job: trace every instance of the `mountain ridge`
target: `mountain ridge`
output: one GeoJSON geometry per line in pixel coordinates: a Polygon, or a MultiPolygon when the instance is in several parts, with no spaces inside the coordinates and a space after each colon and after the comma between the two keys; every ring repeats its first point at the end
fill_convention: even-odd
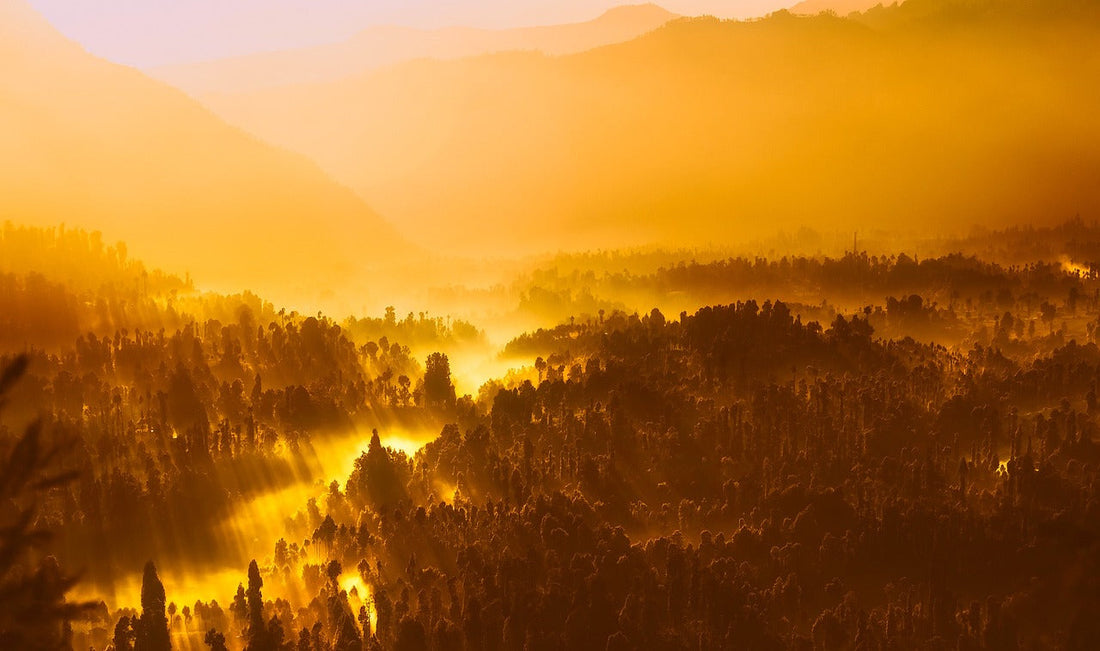
{"type": "Polygon", "coordinates": [[[910,0],[851,18],[776,13],[764,20],[742,22],[683,18],[634,40],[560,57],[512,52],[450,61],[418,61],[339,82],[206,98],[226,119],[285,147],[305,153],[401,224],[443,250],[536,252],[670,241],[685,245],[761,235],[814,217],[828,228],[867,228],[881,218],[923,220],[948,228],[1019,223],[1029,218],[1062,219],[1100,209],[1100,194],[1089,188],[1089,171],[1099,161],[1100,132],[1085,114],[1099,102],[1073,80],[1100,73],[1100,63],[1088,45],[1099,30],[1093,23],[1068,19],[1080,2],[1036,9],[1025,2],[990,4],[991,10],[952,0],[910,0]],[[1049,95],[1072,97],[1070,115],[1051,116],[1049,95]],[[1048,164],[1058,152],[1063,172],[1048,164]]]}
{"type": "Polygon", "coordinates": [[[255,54],[210,61],[149,68],[149,74],[199,97],[210,93],[255,90],[289,84],[333,81],[415,59],[450,59],[511,50],[536,50],[551,54],[567,54],[633,38],[676,18],[675,14],[652,3],[612,7],[594,20],[577,23],[504,29],[461,27],[426,29],[396,26],[369,27],[347,40],[329,45],[255,54]]]}
{"type": "Polygon", "coordinates": [[[812,15],[827,11],[831,11],[841,16],[845,16],[854,12],[863,12],[881,5],[888,7],[903,0],[802,0],[789,9],[790,13],[804,15],[812,15]]]}

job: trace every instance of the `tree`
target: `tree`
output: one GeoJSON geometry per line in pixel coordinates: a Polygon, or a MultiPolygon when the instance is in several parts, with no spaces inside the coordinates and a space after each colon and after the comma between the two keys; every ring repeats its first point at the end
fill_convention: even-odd
{"type": "Polygon", "coordinates": [[[289,562],[289,555],[287,542],[284,538],[280,538],[276,543],[274,555],[274,561],[276,568],[281,569],[287,566],[289,562]]]}
{"type": "Polygon", "coordinates": [[[250,563],[248,570],[248,587],[246,593],[248,616],[248,624],[246,632],[246,651],[274,651],[274,646],[271,642],[263,612],[263,599],[261,591],[263,581],[258,568],[257,562],[253,559],[250,563]]]}
{"type": "Polygon", "coordinates": [[[455,403],[455,389],[452,383],[450,366],[448,357],[442,353],[436,352],[429,355],[426,361],[426,368],[424,378],[424,395],[426,406],[430,408],[446,408],[453,407],[455,403]]]}
{"type": "Polygon", "coordinates": [[[238,625],[242,626],[246,625],[248,618],[248,607],[246,594],[243,585],[239,584],[232,603],[230,605],[229,609],[238,625]]]}
{"type": "Polygon", "coordinates": [[[308,629],[302,628],[299,634],[297,644],[295,651],[312,651],[311,637],[308,629]]]}
{"type": "Polygon", "coordinates": [[[226,644],[224,635],[213,628],[210,628],[204,636],[204,641],[211,651],[228,651],[226,644]]]}
{"type": "Polygon", "coordinates": [[[401,621],[394,646],[395,651],[427,651],[428,648],[427,637],[423,627],[416,619],[406,618],[401,621]]]}
{"type": "Polygon", "coordinates": [[[203,400],[199,395],[197,387],[186,367],[180,364],[171,377],[167,396],[169,413],[172,425],[181,432],[195,428],[205,430],[210,426],[203,400]]]}
{"type": "Polygon", "coordinates": [[[410,392],[411,380],[407,375],[400,375],[398,378],[399,391],[398,395],[399,405],[406,406],[410,404],[411,390],[410,392]]]}
{"type": "Polygon", "coordinates": [[[342,591],[336,590],[329,598],[329,617],[332,628],[332,651],[357,651],[362,648],[361,636],[356,624],[356,618],[350,608],[346,593],[342,591]]]}
{"type": "Polygon", "coordinates": [[[1049,331],[1053,334],[1053,323],[1056,317],[1056,307],[1052,304],[1044,300],[1040,306],[1040,311],[1041,319],[1048,324],[1049,331]]]}
{"type": "Polygon", "coordinates": [[[319,542],[323,543],[327,552],[331,557],[338,527],[330,514],[326,514],[325,518],[313,534],[312,539],[315,544],[319,542]]]}
{"type": "Polygon", "coordinates": [[[144,567],[141,595],[142,614],[136,624],[135,631],[134,651],[167,651],[171,648],[166,611],[166,596],[164,588],[158,576],[154,563],[150,559],[144,567]]]}
{"type": "Polygon", "coordinates": [[[123,615],[116,624],[113,635],[112,644],[114,651],[132,651],[134,635],[131,620],[128,616],[123,615]]]}
{"type": "Polygon", "coordinates": [[[372,430],[372,435],[367,452],[356,460],[354,469],[346,484],[346,493],[353,502],[359,504],[369,504],[377,508],[392,507],[408,497],[407,489],[408,475],[406,466],[395,461],[381,444],[377,430],[372,430]]]}

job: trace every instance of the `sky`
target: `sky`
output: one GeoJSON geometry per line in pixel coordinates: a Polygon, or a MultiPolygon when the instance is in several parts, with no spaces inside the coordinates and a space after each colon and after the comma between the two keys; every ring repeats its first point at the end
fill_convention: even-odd
{"type": "MultiPolygon", "coordinates": [[[[399,25],[429,28],[453,25],[497,28],[582,21],[594,18],[609,8],[639,0],[29,0],[54,26],[94,54],[124,64],[142,67],[207,60],[229,56],[322,44],[342,40],[371,25],[399,25]]],[[[754,17],[791,4],[796,0],[668,0],[657,3],[669,10],[686,15],[709,14],[727,18],[754,17]]]]}

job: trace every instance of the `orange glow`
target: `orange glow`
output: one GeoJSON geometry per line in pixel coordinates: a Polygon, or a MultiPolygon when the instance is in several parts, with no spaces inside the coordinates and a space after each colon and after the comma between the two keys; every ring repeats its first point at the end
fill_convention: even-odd
{"type": "Polygon", "coordinates": [[[1097,535],[1100,498],[1100,10],[1093,0],[790,0],[793,9],[746,21],[676,16],[654,5],[619,8],[591,23],[511,29],[373,30],[341,44],[141,71],[96,58],[57,32],[24,0],[0,0],[0,647],[105,649],[552,648],[841,648],[861,641],[885,648],[1088,648],[1100,602],[1093,555],[1075,552],[1097,535]],[[1067,593],[1073,608],[1050,605],[1067,593]]]}
{"type": "Polygon", "coordinates": [[[704,19],[678,21],[630,42],[559,58],[524,52],[446,61],[418,61],[331,82],[209,94],[203,99],[226,120],[275,143],[306,153],[434,253],[493,256],[655,244],[690,246],[738,242],[809,224],[830,232],[912,224],[959,235],[972,225],[1051,223],[1100,210],[1100,193],[1088,172],[1097,166],[1099,97],[1078,80],[1100,76],[1100,63],[1089,27],[1056,17],[1028,16],[945,31],[920,15],[928,3],[907,4],[853,18],[780,14],[747,24],[704,19]]]}
{"type": "MultiPolygon", "coordinates": [[[[230,603],[238,585],[245,581],[244,569],[232,568],[209,571],[197,571],[184,568],[173,568],[167,565],[159,572],[170,602],[174,602],[181,608],[186,605],[192,605],[198,600],[207,601],[213,598],[224,604],[230,603]]],[[[88,584],[80,585],[73,591],[74,599],[104,599],[111,608],[140,608],[141,576],[139,571],[130,576],[120,577],[107,593],[101,588],[88,584]]]]}
{"type": "Polygon", "coordinates": [[[1062,268],[1066,273],[1079,275],[1083,277],[1089,276],[1091,272],[1088,266],[1080,264],[1075,262],[1067,256],[1063,256],[1060,260],[1062,268]]]}
{"type": "MultiPolygon", "coordinates": [[[[250,558],[260,559],[266,572],[269,568],[274,542],[281,538],[296,540],[288,531],[287,522],[301,512],[311,498],[323,498],[331,481],[343,482],[352,472],[355,462],[369,447],[370,430],[326,437],[315,443],[316,465],[312,475],[298,478],[290,486],[261,494],[238,505],[232,514],[219,525],[214,536],[236,561],[223,567],[195,570],[166,563],[159,565],[161,578],[171,599],[181,606],[214,598],[224,605],[231,601],[238,585],[246,582],[244,571],[250,558]]],[[[104,599],[111,608],[140,608],[141,574],[136,573],[116,580],[105,592],[100,586],[84,584],[76,592],[77,597],[104,599]]],[[[438,430],[395,427],[383,430],[381,439],[384,446],[403,452],[411,457],[438,434],[438,430]]],[[[297,604],[300,591],[293,585],[271,580],[265,585],[265,596],[286,598],[297,604]]],[[[370,590],[354,572],[345,572],[338,581],[345,591],[355,587],[363,603],[369,603],[370,590]]],[[[453,500],[454,488],[441,485],[441,493],[447,501],[453,500]]],[[[311,563],[325,559],[313,556],[311,563]]]]}

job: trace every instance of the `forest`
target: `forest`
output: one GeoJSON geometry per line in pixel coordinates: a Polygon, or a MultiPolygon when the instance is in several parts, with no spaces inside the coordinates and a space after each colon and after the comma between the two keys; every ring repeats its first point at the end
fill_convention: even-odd
{"type": "Polygon", "coordinates": [[[616,0],[224,0],[154,1],[0,0],[0,651],[1092,651],[1100,648],[1100,115],[1100,4],[1090,0],[670,0],[665,5],[615,6],[616,0]]]}
{"type": "Polygon", "coordinates": [[[0,626],[3,648],[285,650],[692,649],[1093,648],[1100,635],[1099,483],[1100,280],[1092,263],[1066,257],[1100,239],[1100,227],[1076,221],[1027,235],[1039,253],[1031,264],[1014,264],[1013,232],[976,232],[955,248],[1002,247],[996,261],[963,252],[919,259],[906,253],[851,251],[841,256],[736,257],[615,273],[578,257],[570,274],[531,273],[525,301],[553,292],[587,292],[598,306],[517,334],[497,352],[508,370],[469,391],[456,391],[455,346],[492,347],[476,323],[426,315],[335,318],[287,312],[251,294],[218,295],[128,258],[125,247],[80,230],[4,226],[0,270],[3,359],[0,457],[5,465],[0,626]],[[697,306],[677,313],[609,307],[669,293],[697,306]]]}

